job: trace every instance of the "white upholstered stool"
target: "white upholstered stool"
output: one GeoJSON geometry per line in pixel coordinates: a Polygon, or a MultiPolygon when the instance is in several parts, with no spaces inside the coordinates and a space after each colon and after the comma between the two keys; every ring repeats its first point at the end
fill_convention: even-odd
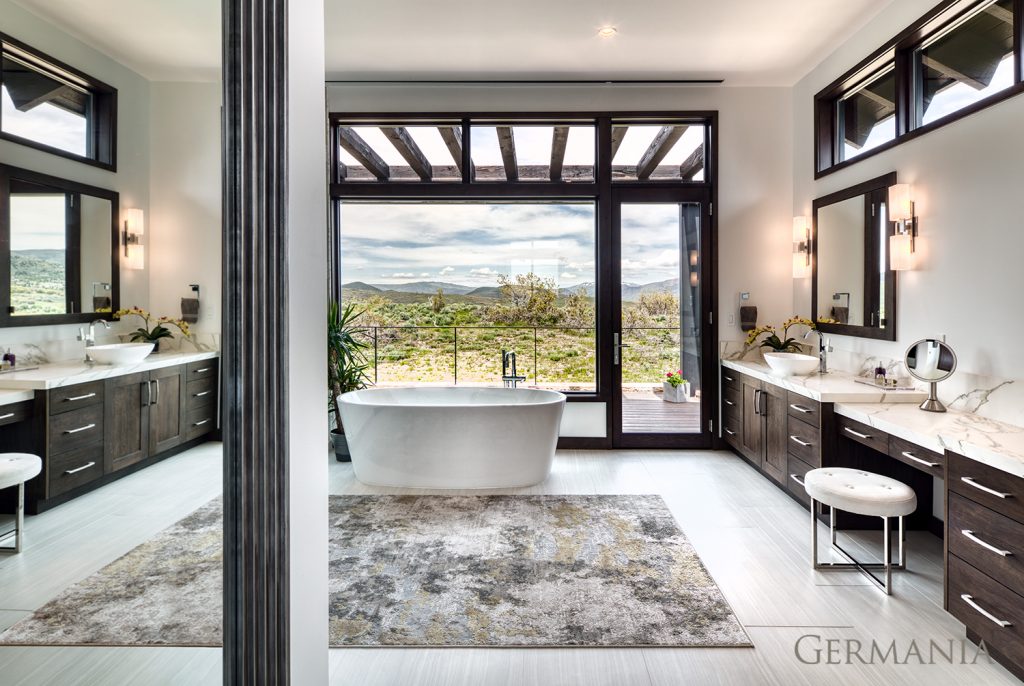
{"type": "Polygon", "coordinates": [[[18,486],[15,528],[13,532],[0,536],[0,540],[9,538],[13,535],[15,539],[13,546],[0,546],[0,552],[21,553],[24,524],[24,483],[33,478],[41,472],[42,464],[40,457],[31,454],[17,453],[0,453],[0,489],[18,486]]]}
{"type": "Polygon", "coordinates": [[[857,469],[841,468],[819,468],[807,472],[804,478],[804,487],[811,499],[812,543],[812,559],[814,570],[855,569],[865,574],[887,594],[891,594],[891,573],[893,568],[905,569],[904,541],[905,537],[904,517],[914,512],[917,506],[916,494],[910,487],[894,479],[857,469]],[[836,508],[844,511],[867,516],[880,516],[883,521],[883,563],[860,563],[840,547],[836,542],[835,513],[836,508]],[[829,528],[832,547],[847,559],[848,563],[818,563],[818,528],[816,514],[816,502],[829,506],[829,528]],[[892,564],[890,521],[894,517],[898,519],[899,563],[892,564]],[[884,581],[873,575],[872,569],[884,569],[884,581]]]}

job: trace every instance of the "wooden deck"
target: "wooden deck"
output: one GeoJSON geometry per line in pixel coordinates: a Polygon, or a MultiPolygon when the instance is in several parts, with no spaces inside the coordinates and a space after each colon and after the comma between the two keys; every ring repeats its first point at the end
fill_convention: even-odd
{"type": "Polygon", "coordinates": [[[665,402],[660,395],[650,392],[644,393],[630,392],[623,395],[622,429],[624,433],[700,433],[700,402],[676,403],[665,402]]]}

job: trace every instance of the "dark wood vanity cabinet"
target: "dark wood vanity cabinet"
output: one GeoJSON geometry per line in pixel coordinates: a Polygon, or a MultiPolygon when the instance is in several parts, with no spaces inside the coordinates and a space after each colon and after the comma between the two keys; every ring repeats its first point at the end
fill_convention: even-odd
{"type": "Polygon", "coordinates": [[[152,397],[149,407],[150,441],[149,445],[151,454],[160,453],[175,447],[185,440],[186,426],[185,422],[186,406],[186,366],[180,365],[149,372],[152,397]]]}
{"type": "Polygon", "coordinates": [[[782,484],[786,478],[787,458],[787,448],[786,391],[723,367],[722,374],[722,410],[723,434],[728,442],[746,459],[778,483],[782,484]]]}

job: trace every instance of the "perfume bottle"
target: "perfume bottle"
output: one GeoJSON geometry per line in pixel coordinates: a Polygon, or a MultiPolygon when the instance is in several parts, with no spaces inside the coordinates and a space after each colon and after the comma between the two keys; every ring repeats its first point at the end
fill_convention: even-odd
{"type": "Polygon", "coordinates": [[[1,360],[5,363],[4,366],[6,368],[11,368],[15,367],[16,362],[16,358],[15,354],[11,352],[9,347],[4,354],[1,360]]]}
{"type": "Polygon", "coordinates": [[[878,366],[875,370],[875,381],[876,385],[885,386],[887,381],[886,378],[886,369],[882,366],[878,366]]]}

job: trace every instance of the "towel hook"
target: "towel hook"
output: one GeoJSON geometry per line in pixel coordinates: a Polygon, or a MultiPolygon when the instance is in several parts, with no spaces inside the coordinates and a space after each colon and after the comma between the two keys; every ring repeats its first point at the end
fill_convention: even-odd
{"type": "Polygon", "coordinates": [[[199,300],[200,298],[200,285],[198,284],[189,284],[190,289],[195,293],[196,293],[196,299],[199,300]]]}

